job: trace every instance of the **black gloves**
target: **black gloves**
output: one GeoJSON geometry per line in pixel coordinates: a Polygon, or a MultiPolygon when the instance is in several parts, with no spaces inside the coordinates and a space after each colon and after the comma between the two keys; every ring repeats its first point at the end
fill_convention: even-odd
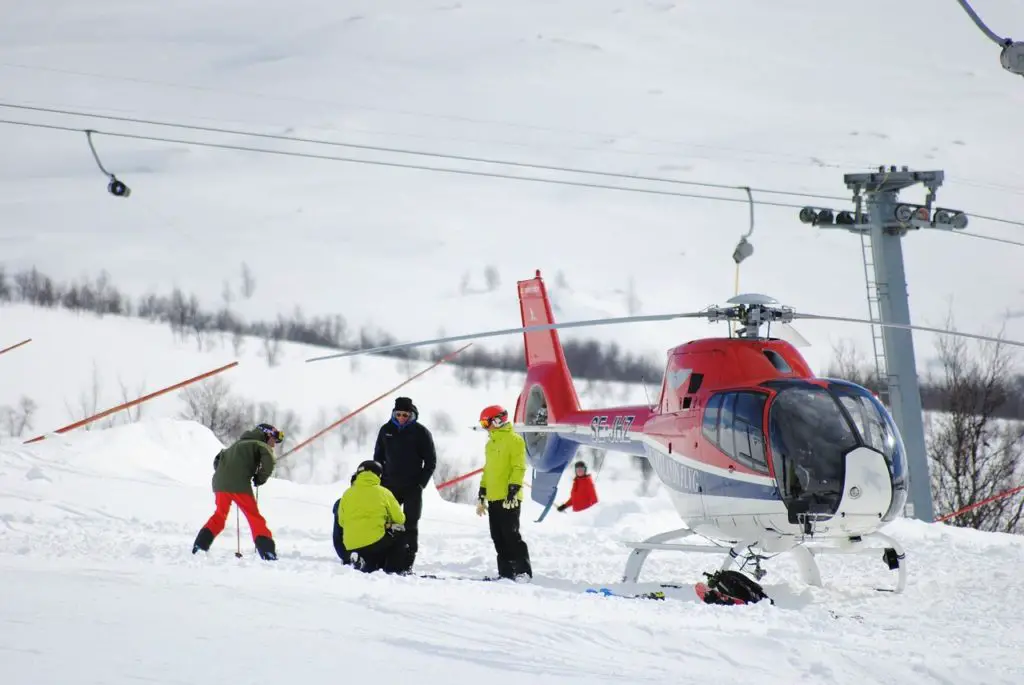
{"type": "Polygon", "coordinates": [[[503,508],[508,509],[516,508],[520,506],[520,503],[517,497],[521,486],[514,484],[509,484],[507,496],[503,503],[503,508]]]}
{"type": "Polygon", "coordinates": [[[570,505],[569,501],[557,507],[557,511],[562,512],[564,512],[570,505]]]}
{"type": "Polygon", "coordinates": [[[485,487],[481,486],[478,491],[477,498],[480,501],[486,501],[486,491],[485,487]]]}

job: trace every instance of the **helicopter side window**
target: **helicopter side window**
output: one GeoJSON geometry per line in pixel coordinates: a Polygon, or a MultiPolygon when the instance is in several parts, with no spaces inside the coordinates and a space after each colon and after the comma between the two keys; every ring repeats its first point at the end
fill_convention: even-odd
{"type": "Polygon", "coordinates": [[[717,394],[710,398],[705,409],[702,428],[704,436],[715,443],[718,443],[718,424],[719,412],[722,402],[722,394],[717,394]]]}
{"type": "Polygon", "coordinates": [[[763,393],[741,392],[736,394],[734,418],[732,429],[735,445],[734,458],[757,470],[767,473],[768,469],[765,448],[765,440],[762,428],[762,419],[766,397],[763,393]]]}
{"type": "Polygon", "coordinates": [[[723,452],[731,457],[735,458],[736,449],[733,426],[735,413],[736,397],[736,392],[724,394],[721,409],[719,416],[718,433],[718,444],[723,452]]]}

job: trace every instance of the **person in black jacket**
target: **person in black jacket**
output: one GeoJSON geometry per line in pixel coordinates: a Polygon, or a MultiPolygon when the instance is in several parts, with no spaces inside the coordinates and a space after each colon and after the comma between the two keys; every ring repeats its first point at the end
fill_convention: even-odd
{"type": "Polygon", "coordinates": [[[430,430],[418,422],[418,410],[409,397],[397,397],[395,403],[391,420],[380,428],[375,445],[373,460],[381,463],[383,470],[381,485],[391,491],[402,507],[406,517],[405,530],[410,552],[413,561],[418,550],[418,524],[422,511],[422,491],[431,481],[436,465],[436,451],[430,430]]]}

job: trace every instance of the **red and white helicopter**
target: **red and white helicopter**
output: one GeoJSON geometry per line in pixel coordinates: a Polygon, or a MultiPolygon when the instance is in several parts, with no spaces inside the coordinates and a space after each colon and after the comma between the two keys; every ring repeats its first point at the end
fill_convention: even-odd
{"type": "MultiPolygon", "coordinates": [[[[732,306],[694,312],[557,323],[539,270],[534,278],[517,283],[523,327],[362,349],[315,358],[322,359],[519,333],[524,336],[527,376],[514,413],[514,428],[524,436],[533,473],[530,497],[550,510],[563,472],[581,444],[648,458],[686,526],[632,544],[622,581],[635,583],[652,549],[725,554],[722,569],[753,564],[752,576],[761,579],[764,556],[793,551],[805,583],[821,586],[821,576],[814,556],[824,553],[878,553],[897,577],[894,592],[902,592],[906,583],[905,552],[898,542],[878,530],[901,512],[908,494],[907,458],[897,425],[873,392],[848,381],[816,378],[803,356],[786,340],[768,337],[772,324],[786,325],[795,318],[871,323],[866,320],[798,313],[763,295],[738,295],[727,302],[732,306]],[[658,404],[596,409],[582,409],[555,329],[675,319],[706,318],[711,322],[739,322],[735,336],[694,340],[669,350],[658,404]],[[710,539],[722,546],[669,542],[695,535],[710,539]]],[[[911,325],[884,324],[988,340],[993,338],[911,325]]]]}

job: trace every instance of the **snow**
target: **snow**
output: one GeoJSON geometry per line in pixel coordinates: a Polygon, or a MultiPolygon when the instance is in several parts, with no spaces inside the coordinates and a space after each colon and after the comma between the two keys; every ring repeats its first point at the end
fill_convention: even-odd
{"type": "MultiPolygon", "coordinates": [[[[273,566],[257,559],[244,516],[237,526],[233,515],[208,556],[191,556],[191,542],[212,511],[211,460],[221,443],[203,426],[176,418],[180,403],[175,394],[145,404],[141,421],[54,434],[70,417],[61,412],[91,385],[93,359],[103,386],[101,409],[121,400],[107,380],[116,371],[129,389],[145,380],[146,392],[224,363],[225,349],[197,351],[192,341],[174,341],[166,325],[9,305],[0,309],[3,321],[35,335],[32,343],[0,357],[5,380],[1,405],[28,391],[41,406],[32,433],[50,434],[29,446],[14,438],[0,441],[0,635],[6,682],[42,685],[74,682],[119,685],[143,680],[194,685],[241,677],[251,683],[352,680],[388,682],[422,673],[423,682],[485,681],[493,683],[722,682],[757,677],[759,683],[1019,683],[1024,676],[1018,609],[1024,594],[1014,572],[1024,560],[1024,538],[897,520],[884,529],[906,545],[910,581],[902,596],[874,591],[894,581],[879,558],[823,557],[823,589],[803,585],[793,561],[783,556],[768,562],[764,586],[777,604],[719,608],[699,603],[691,585],[720,563],[717,555],[652,553],[637,587],[619,584],[628,550],[622,543],[680,526],[664,490],[639,497],[637,476],[626,459],[610,454],[595,480],[601,502],[586,513],[554,513],[538,525],[539,505],[525,501],[523,529],[536,575],[532,585],[360,575],[339,564],[330,541],[331,508],[364,450],[338,447],[340,428],[321,439],[314,472],[299,471],[298,482],[274,478],[259,491],[259,502],[278,543],[280,560],[273,566]],[[607,587],[626,593],[654,589],[669,582],[666,602],[596,596],[585,589],[607,587]]],[[[302,363],[311,348],[286,343],[280,366],[268,369],[251,340],[231,376],[233,389],[296,408],[309,427],[292,441],[312,435],[318,405],[330,401],[358,407],[404,377],[393,360],[365,359],[359,368],[302,363]]],[[[479,577],[496,571],[487,525],[468,505],[446,502],[429,486],[421,526],[418,573],[479,577]]],[[[440,456],[460,460],[465,470],[478,466],[484,437],[468,428],[481,403],[515,398],[517,374],[495,375],[492,391],[462,387],[443,366],[402,389],[419,403],[427,421],[438,405],[446,407],[458,430],[438,437],[440,456]]],[[[373,423],[385,421],[394,393],[366,410],[373,423]]],[[[311,447],[286,458],[307,459],[311,447]]]]}
{"type": "MultiPolygon", "coordinates": [[[[602,502],[589,512],[556,515],[537,525],[538,505],[525,503],[522,525],[536,571],[533,585],[363,575],[339,564],[330,543],[330,507],[341,486],[302,485],[274,479],[260,490],[260,505],[278,541],[280,560],[273,566],[257,559],[243,517],[240,530],[243,559],[235,559],[234,516],[206,558],[189,554],[194,534],[212,511],[208,463],[217,439],[196,423],[156,419],[107,429],[56,436],[34,445],[0,447],[0,578],[0,639],[6,682],[44,684],[69,682],[119,684],[145,680],[196,685],[240,678],[252,683],[404,680],[414,673],[424,682],[556,683],[731,682],[755,676],[760,683],[1019,683],[1024,675],[1017,610],[1024,593],[1014,574],[1024,558],[1024,539],[897,520],[886,529],[907,544],[911,578],[903,596],[872,591],[887,573],[879,560],[825,560],[826,587],[814,590],[801,585],[789,560],[774,561],[763,584],[777,606],[718,607],[700,604],[691,589],[668,589],[666,602],[602,597],[583,592],[587,587],[615,586],[627,553],[619,541],[675,524],[666,497],[635,499],[626,483],[597,480],[602,502]]],[[[418,572],[477,576],[495,572],[486,523],[467,506],[445,502],[429,487],[422,524],[418,572]]],[[[652,554],[639,589],[655,588],[655,579],[689,585],[710,567],[712,556],[652,554]]]]}
{"type": "MultiPolygon", "coordinates": [[[[744,0],[728,3],[461,0],[440,3],[297,0],[283,14],[271,5],[185,0],[170,7],[109,0],[80,4],[57,0],[10,10],[0,28],[0,73],[6,102],[353,143],[848,197],[841,175],[891,164],[946,171],[938,205],[1019,220],[1021,138],[1018,114],[1024,104],[1020,80],[999,68],[997,51],[954,2],[866,0],[855,5],[744,0]]],[[[300,305],[308,315],[343,313],[354,328],[371,323],[407,340],[518,325],[513,282],[541,269],[550,282],[559,270],[580,300],[565,304],[565,316],[626,313],[625,286],[633,278],[642,313],[692,311],[734,295],[733,247],[748,227],[747,205],[276,156],[98,136],[103,163],[134,189],[128,201],[111,198],[82,135],[0,125],[4,262],[11,268],[36,267],[62,280],[109,271],[115,284],[134,295],[181,286],[214,307],[227,280],[236,291],[242,261],[257,273],[256,296],[235,305],[246,317],[271,319],[300,305]],[[497,291],[458,294],[467,273],[478,291],[488,264],[501,273],[497,291]]],[[[740,289],[767,293],[802,312],[867,317],[860,239],[846,232],[815,229],[799,223],[796,208],[756,207],[753,256],[741,268],[740,289]]],[[[994,332],[1006,311],[1022,308],[1018,247],[921,230],[904,240],[913,321],[942,326],[950,307],[961,331],[994,332]]],[[[744,200],[744,192],[537,171],[3,109],[0,118],[356,158],[710,194],[744,200]]],[[[701,320],[566,332],[566,337],[612,339],[656,356],[680,341],[722,330],[701,320]]],[[[827,360],[831,343],[848,336],[870,351],[870,330],[865,326],[809,321],[800,324],[816,369],[827,360]]],[[[1003,0],[983,8],[986,21],[1006,33],[1024,13],[1024,0],[1003,0]]],[[[976,219],[969,231],[1020,241],[1020,228],[976,219]]],[[[932,355],[933,335],[915,334],[920,363],[932,355]]],[[[756,199],[801,204],[821,201],[760,193],[756,199]]],[[[1024,318],[1008,324],[1006,336],[1024,339],[1024,318]]],[[[480,342],[485,348],[515,343],[510,338],[480,342]]],[[[906,200],[922,200],[921,187],[903,193],[906,200]]]]}

